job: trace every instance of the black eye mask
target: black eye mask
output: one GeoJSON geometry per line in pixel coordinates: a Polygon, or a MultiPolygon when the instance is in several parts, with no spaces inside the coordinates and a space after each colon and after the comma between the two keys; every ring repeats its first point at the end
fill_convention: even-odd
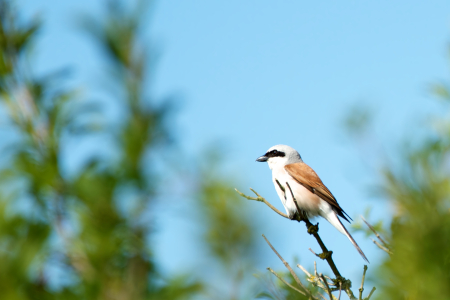
{"type": "Polygon", "coordinates": [[[277,150],[273,150],[271,151],[266,153],[265,156],[270,157],[268,158],[273,157],[284,157],[285,155],[285,153],[277,150]]]}

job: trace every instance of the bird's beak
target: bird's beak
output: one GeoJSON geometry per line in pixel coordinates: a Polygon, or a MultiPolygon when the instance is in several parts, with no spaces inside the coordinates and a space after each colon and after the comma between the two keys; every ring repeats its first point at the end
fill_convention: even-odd
{"type": "Polygon", "coordinates": [[[255,160],[258,162],[266,162],[268,159],[268,157],[264,155],[262,156],[261,156],[255,160]]]}

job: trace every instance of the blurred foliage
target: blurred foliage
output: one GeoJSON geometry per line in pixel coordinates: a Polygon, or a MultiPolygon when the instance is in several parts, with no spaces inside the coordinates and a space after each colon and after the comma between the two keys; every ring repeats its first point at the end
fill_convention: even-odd
{"type": "MultiPolygon", "coordinates": [[[[431,128],[427,129],[426,133],[411,139],[402,150],[395,163],[387,163],[380,169],[381,185],[379,190],[394,209],[392,219],[383,221],[391,226],[383,230],[382,221],[372,223],[378,232],[382,234],[388,241],[393,254],[384,258],[375,276],[371,276],[379,290],[375,294],[376,299],[448,299],[450,294],[450,149],[450,123],[444,114],[431,116],[431,128]]],[[[432,87],[432,92],[441,99],[445,110],[449,111],[450,91],[447,84],[439,84],[432,87]]],[[[365,225],[360,223],[354,226],[372,236],[372,233],[365,225]]],[[[366,120],[368,114],[364,112],[360,117],[354,115],[353,120],[366,120]]],[[[351,121],[351,126],[358,126],[359,122],[351,121]]],[[[358,131],[358,128],[349,132],[358,131]]]]}
{"type": "Polygon", "coordinates": [[[106,20],[89,22],[89,30],[108,57],[107,68],[113,71],[116,88],[121,91],[109,99],[120,104],[124,118],[115,126],[105,126],[100,129],[114,136],[114,145],[117,157],[94,157],[72,177],[62,172],[61,149],[67,139],[81,140],[98,130],[90,114],[95,105],[82,105],[73,92],[64,90],[59,72],[45,77],[35,77],[27,64],[26,53],[32,44],[40,27],[39,22],[25,22],[20,19],[12,2],[1,0],[0,5],[0,95],[4,110],[8,113],[9,119],[2,131],[3,137],[13,136],[12,142],[4,146],[4,155],[1,162],[0,227],[0,287],[3,299],[186,299],[202,290],[201,284],[186,276],[166,278],[159,273],[153,260],[152,246],[148,241],[152,226],[148,218],[157,192],[158,172],[148,164],[148,153],[155,155],[168,150],[170,137],[166,120],[169,110],[166,104],[158,106],[149,102],[143,88],[148,64],[146,51],[139,33],[142,19],[141,7],[131,14],[116,2],[111,2],[106,20]],[[124,190],[130,191],[126,198],[126,212],[119,208],[117,196],[124,190]]]}
{"type": "Polygon", "coordinates": [[[234,185],[215,172],[217,163],[220,159],[218,153],[213,152],[204,155],[203,167],[199,178],[201,178],[198,197],[201,216],[210,225],[204,233],[204,238],[208,243],[211,253],[227,266],[230,266],[236,258],[240,258],[244,261],[247,261],[254,251],[253,246],[255,237],[253,233],[252,223],[246,221],[251,216],[251,212],[247,208],[247,204],[234,190],[229,187],[234,185]]]}
{"type": "MultiPolygon", "coordinates": [[[[12,1],[0,0],[0,110],[7,112],[8,120],[3,120],[0,167],[0,288],[4,299],[250,299],[255,297],[273,299],[306,299],[275,279],[266,284],[261,294],[249,277],[257,255],[254,216],[233,188],[235,178],[218,173],[220,156],[203,153],[200,170],[190,182],[197,182],[195,198],[196,221],[203,227],[201,244],[207,249],[212,270],[194,270],[190,273],[166,277],[160,271],[151,241],[155,202],[160,192],[158,186],[164,177],[150,159],[161,158],[173,149],[173,127],[169,126],[172,107],[168,101],[155,101],[147,94],[152,58],[142,35],[145,22],[146,0],[133,5],[117,1],[110,1],[105,18],[85,18],[84,29],[101,49],[105,63],[105,77],[111,84],[107,105],[119,105],[122,118],[113,124],[99,124],[93,113],[106,113],[94,103],[80,100],[78,93],[64,88],[64,74],[58,71],[45,76],[36,76],[29,66],[28,56],[41,27],[40,20],[25,21],[20,18],[12,1]],[[112,137],[115,156],[94,156],[79,166],[76,173],[70,176],[63,171],[62,150],[69,139],[79,142],[100,132],[112,137]],[[194,278],[201,272],[213,275],[218,283],[210,285],[212,280],[200,282],[194,278]]],[[[386,165],[381,172],[383,193],[395,209],[389,228],[383,230],[382,222],[372,222],[374,226],[389,242],[394,254],[383,261],[374,280],[378,289],[374,297],[381,299],[446,299],[450,293],[450,121],[433,117],[435,129],[413,147],[406,148],[395,165],[386,165]]],[[[361,139],[369,132],[372,115],[370,108],[356,107],[345,124],[354,138],[361,139]]],[[[440,84],[433,87],[434,93],[444,100],[442,105],[448,105],[450,97],[449,85],[440,84]]],[[[293,283],[292,277],[287,273],[279,273],[289,282],[293,283]]],[[[357,229],[364,230],[365,226],[356,224],[357,229]]]]}
{"type": "MultiPolygon", "coordinates": [[[[444,130],[434,132],[424,139],[417,148],[405,150],[400,167],[394,168],[386,166],[383,171],[383,190],[387,198],[394,204],[395,210],[391,225],[391,243],[394,253],[392,259],[386,260],[380,270],[379,278],[390,278],[381,282],[385,292],[392,299],[446,299],[450,293],[450,168],[450,128],[446,120],[442,120],[444,130]]],[[[447,93],[438,93],[442,96],[447,93]]]]}
{"type": "Polygon", "coordinates": [[[360,138],[366,134],[372,122],[373,115],[372,110],[367,106],[361,104],[357,104],[359,105],[352,106],[345,116],[344,120],[343,125],[348,134],[355,138],[360,138]]]}
{"type": "Polygon", "coordinates": [[[249,278],[257,253],[255,246],[255,221],[247,202],[242,200],[240,196],[231,188],[235,184],[229,178],[217,172],[220,168],[218,164],[221,160],[221,153],[215,149],[211,149],[202,155],[203,159],[200,168],[198,194],[195,198],[199,207],[198,218],[202,224],[208,225],[203,231],[204,244],[216,263],[220,265],[226,279],[222,280],[220,290],[226,290],[219,294],[211,290],[210,299],[240,299],[253,298],[253,292],[249,278]]]}
{"type": "MultiPolygon", "coordinates": [[[[8,119],[1,133],[5,138],[2,144],[4,155],[0,163],[0,258],[3,262],[0,273],[2,296],[6,299],[186,299],[194,298],[229,299],[252,298],[257,293],[250,273],[256,253],[255,244],[254,220],[246,205],[232,189],[234,185],[230,179],[218,173],[220,158],[212,151],[200,166],[201,171],[190,182],[198,182],[194,198],[198,215],[197,221],[205,230],[200,243],[208,249],[209,259],[215,263],[213,270],[215,281],[220,280],[220,288],[207,280],[203,283],[195,279],[205,270],[196,270],[194,274],[178,274],[168,278],[159,271],[151,242],[155,200],[160,194],[159,186],[165,178],[152,159],[165,160],[173,147],[173,128],[169,126],[172,108],[168,101],[155,101],[147,95],[152,59],[142,35],[146,22],[146,0],[133,4],[117,1],[109,1],[105,18],[89,17],[83,19],[83,28],[100,49],[104,60],[105,78],[110,84],[106,104],[120,108],[120,119],[107,124],[99,121],[108,119],[104,104],[80,99],[80,95],[64,87],[64,72],[55,72],[46,76],[35,76],[29,64],[29,53],[41,25],[39,21],[28,22],[21,20],[12,2],[0,0],[1,44],[0,86],[1,110],[7,113],[8,119]],[[72,175],[63,168],[64,160],[77,157],[76,149],[69,149],[68,157],[61,155],[68,141],[79,143],[92,138],[102,144],[105,136],[112,137],[113,155],[91,155],[87,161],[81,161],[72,175]]],[[[177,162],[168,162],[166,166],[174,166],[177,162]]]]}

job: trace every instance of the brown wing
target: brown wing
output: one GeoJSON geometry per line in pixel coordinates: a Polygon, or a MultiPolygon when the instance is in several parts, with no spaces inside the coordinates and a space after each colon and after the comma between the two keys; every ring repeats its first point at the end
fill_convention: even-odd
{"type": "Polygon", "coordinates": [[[290,164],[285,166],[285,169],[288,173],[291,176],[300,184],[310,191],[318,196],[322,199],[330,204],[340,217],[348,221],[346,215],[348,216],[339,205],[337,201],[333,195],[329,190],[323,183],[319,177],[312,168],[302,162],[290,164]]]}

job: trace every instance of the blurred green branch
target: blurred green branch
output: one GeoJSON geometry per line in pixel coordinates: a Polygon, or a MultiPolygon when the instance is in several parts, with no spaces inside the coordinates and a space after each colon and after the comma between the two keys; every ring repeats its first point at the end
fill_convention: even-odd
{"type": "Polygon", "coordinates": [[[392,254],[392,252],[389,246],[375,229],[372,225],[367,222],[363,216],[360,216],[363,221],[375,235],[381,242],[384,245],[382,245],[375,240],[373,239],[371,239],[380,249],[384,251],[390,255],[392,254]]]}
{"type": "Polygon", "coordinates": [[[377,293],[378,299],[442,299],[450,295],[450,254],[450,220],[449,216],[450,198],[450,170],[449,166],[450,150],[450,124],[449,119],[450,87],[448,83],[442,82],[431,86],[430,92],[440,100],[441,108],[427,118],[427,126],[414,127],[423,116],[414,115],[414,123],[406,125],[414,129],[405,139],[394,159],[389,159],[381,147],[376,147],[375,141],[380,141],[375,132],[361,131],[366,120],[370,120],[372,112],[352,110],[350,115],[351,119],[365,121],[351,123],[349,134],[354,137],[355,143],[364,140],[370,143],[361,156],[365,160],[375,148],[376,157],[367,160],[373,162],[379,159],[380,163],[372,170],[379,179],[376,189],[387,201],[393,212],[383,213],[383,219],[373,225],[362,218],[368,229],[360,223],[355,226],[358,230],[363,230],[368,237],[375,233],[376,238],[371,238],[375,245],[387,253],[377,271],[376,280],[381,291],[377,293]],[[383,231],[382,221],[388,223],[389,227],[383,231]],[[384,233],[385,239],[378,233],[384,233]],[[357,129],[359,134],[354,134],[357,129]]]}
{"type": "MultiPolygon", "coordinates": [[[[7,113],[6,130],[2,130],[2,145],[7,150],[0,163],[0,258],[3,262],[0,271],[0,286],[2,298],[15,300],[30,299],[186,299],[202,291],[203,285],[189,277],[179,275],[169,278],[161,275],[154,261],[153,246],[149,241],[153,231],[148,219],[158,192],[157,184],[162,174],[148,162],[148,154],[168,151],[169,130],[165,121],[169,112],[167,105],[158,106],[149,102],[143,88],[148,70],[147,52],[141,37],[142,13],[130,14],[117,2],[111,2],[105,19],[90,23],[95,39],[108,55],[107,66],[115,70],[115,87],[121,91],[109,98],[109,105],[121,105],[123,118],[112,126],[105,126],[102,130],[111,134],[117,157],[97,156],[81,162],[76,173],[69,176],[64,168],[63,149],[68,151],[70,158],[79,156],[76,149],[64,149],[68,140],[77,144],[96,131],[95,120],[90,114],[95,107],[91,101],[81,101],[75,93],[68,91],[58,80],[64,79],[63,74],[56,72],[50,76],[36,76],[30,69],[25,56],[37,35],[41,23],[20,21],[11,1],[0,0],[0,109],[7,113]],[[16,137],[9,145],[3,135],[16,137]]],[[[96,142],[103,143],[98,136],[96,142]]]]}
{"type": "Polygon", "coordinates": [[[194,199],[197,207],[196,220],[200,221],[202,227],[201,242],[218,267],[214,272],[217,277],[224,275],[216,289],[220,289],[220,293],[213,289],[215,284],[206,288],[213,294],[210,298],[219,299],[243,299],[249,291],[248,287],[253,277],[246,271],[253,268],[256,250],[255,240],[255,218],[248,218],[248,204],[243,202],[240,198],[229,186],[234,184],[232,179],[217,172],[220,168],[221,158],[221,150],[212,148],[205,151],[201,157],[197,194],[194,199]]]}

